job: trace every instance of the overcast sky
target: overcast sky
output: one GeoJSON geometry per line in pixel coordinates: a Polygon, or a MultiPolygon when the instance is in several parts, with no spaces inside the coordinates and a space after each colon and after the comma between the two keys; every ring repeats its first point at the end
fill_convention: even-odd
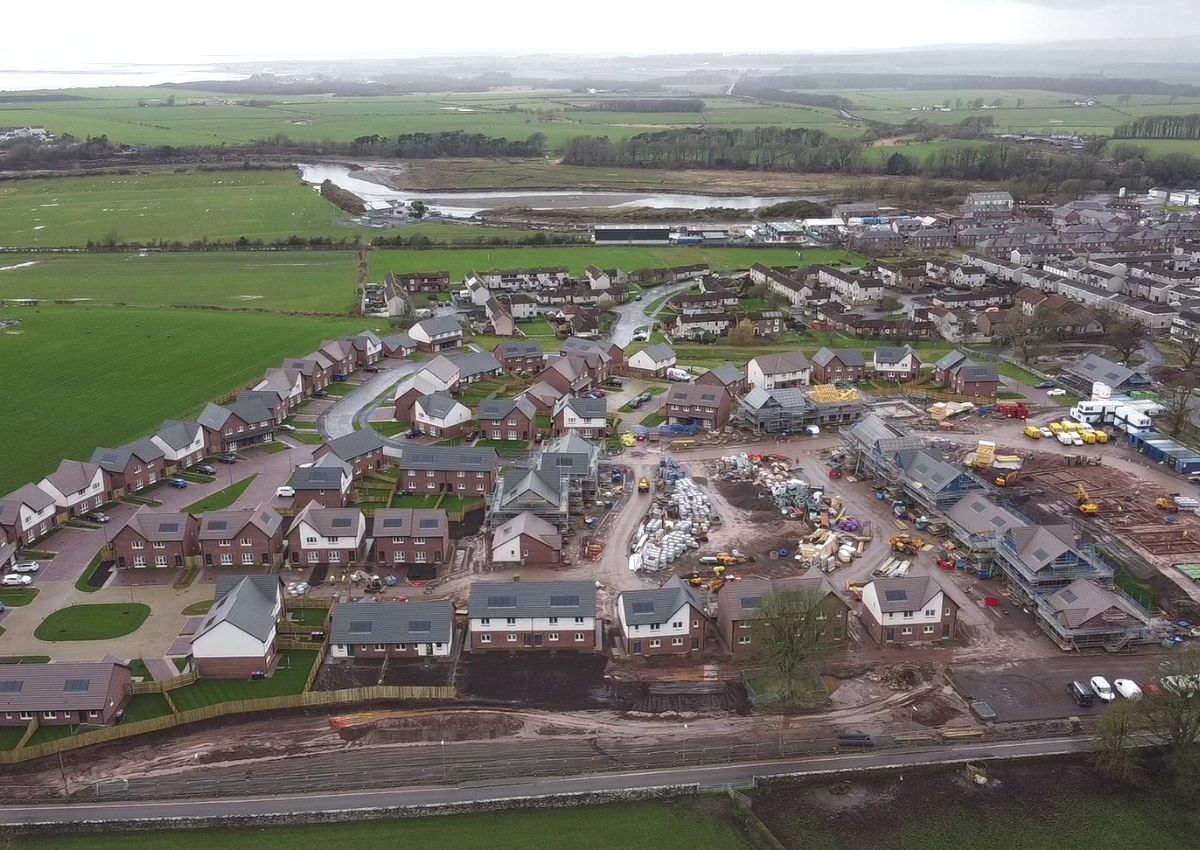
{"type": "Polygon", "coordinates": [[[358,0],[343,4],[305,0],[204,0],[198,3],[129,0],[105,6],[81,0],[63,0],[49,7],[36,3],[5,3],[2,15],[6,36],[0,56],[0,69],[71,68],[88,63],[190,63],[232,59],[339,58],[485,53],[662,53],[704,51],[834,51],[977,42],[1030,42],[1067,39],[1178,35],[1200,31],[1199,0],[855,0],[835,4],[820,0],[763,0],[741,4],[703,0],[679,3],[638,0],[592,0],[583,4],[561,0],[455,0],[451,2],[358,0]]]}

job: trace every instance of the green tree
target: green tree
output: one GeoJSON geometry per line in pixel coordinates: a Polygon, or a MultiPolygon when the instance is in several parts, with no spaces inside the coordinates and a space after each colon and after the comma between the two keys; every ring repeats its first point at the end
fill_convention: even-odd
{"type": "Polygon", "coordinates": [[[413,217],[419,219],[424,218],[428,211],[427,205],[422,200],[415,200],[410,205],[410,210],[413,217]]]}
{"type": "Polygon", "coordinates": [[[753,323],[748,319],[742,319],[734,328],[731,332],[729,337],[729,341],[731,345],[739,347],[745,347],[753,345],[756,337],[753,323]]]}

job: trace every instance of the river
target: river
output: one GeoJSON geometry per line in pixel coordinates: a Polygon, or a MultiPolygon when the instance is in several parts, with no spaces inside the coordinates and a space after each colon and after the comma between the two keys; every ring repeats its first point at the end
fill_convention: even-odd
{"type": "Polygon", "coordinates": [[[360,177],[347,166],[330,164],[298,164],[302,177],[307,183],[320,184],[326,179],[367,201],[396,200],[407,202],[421,200],[433,211],[448,217],[469,217],[495,207],[517,206],[539,209],[569,209],[637,207],[660,209],[701,209],[715,207],[747,210],[791,200],[802,199],[797,196],[713,196],[685,193],[665,193],[630,191],[542,190],[447,191],[439,192],[399,190],[360,177]]]}

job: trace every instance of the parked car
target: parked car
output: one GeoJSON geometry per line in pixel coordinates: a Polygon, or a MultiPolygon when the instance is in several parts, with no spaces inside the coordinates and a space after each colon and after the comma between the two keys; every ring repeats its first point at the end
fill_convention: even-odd
{"type": "Polygon", "coordinates": [[[364,367],[364,372],[371,373],[378,373],[382,370],[378,367],[373,365],[368,366],[364,367]]]}
{"type": "Polygon", "coordinates": [[[644,341],[648,341],[649,337],[649,334],[643,331],[640,331],[633,334],[632,341],[637,342],[644,341]]]}
{"type": "Polygon", "coordinates": [[[170,487],[178,489],[185,489],[188,485],[188,481],[185,479],[176,477],[168,479],[167,483],[170,487]]]}
{"type": "Polygon", "coordinates": [[[1106,678],[1102,676],[1095,676],[1090,679],[1089,684],[1091,689],[1100,700],[1107,703],[1113,701],[1116,697],[1115,693],[1106,678]]]}
{"type": "Polygon", "coordinates": [[[296,431],[295,426],[285,423],[283,423],[277,426],[280,430],[290,432],[296,431]]]}
{"type": "Polygon", "coordinates": [[[642,294],[638,293],[634,295],[634,300],[637,301],[641,301],[643,298],[642,294]]]}
{"type": "Polygon", "coordinates": [[[1051,381],[1042,381],[1034,385],[1034,389],[1046,390],[1054,388],[1055,384],[1051,381]]]}
{"type": "Polygon", "coordinates": [[[217,474],[215,468],[207,464],[203,464],[195,467],[195,471],[202,474],[211,475],[217,474]]]}
{"type": "Polygon", "coordinates": [[[1091,707],[1094,703],[1094,694],[1087,685],[1079,681],[1074,681],[1068,684],[1067,689],[1068,693],[1076,704],[1081,707],[1091,707]]]}
{"type": "Polygon", "coordinates": [[[40,564],[33,561],[26,562],[20,562],[15,564],[11,567],[11,571],[17,573],[36,573],[40,568],[40,564]]]}
{"type": "Polygon", "coordinates": [[[1140,700],[1143,694],[1141,689],[1134,680],[1118,678],[1113,681],[1113,686],[1117,693],[1127,700],[1140,700]]]}
{"type": "Polygon", "coordinates": [[[1046,390],[1046,395],[1052,397],[1066,396],[1067,392],[1065,389],[1058,388],[1046,390]]]}
{"type": "Polygon", "coordinates": [[[320,388],[314,391],[314,396],[318,398],[324,398],[328,396],[328,391],[324,388],[320,388]]]}
{"type": "Polygon", "coordinates": [[[418,428],[415,427],[408,431],[404,435],[406,439],[411,439],[422,436],[423,432],[418,428]]]}
{"type": "Polygon", "coordinates": [[[86,519],[90,520],[90,521],[103,524],[111,521],[111,517],[103,512],[101,511],[93,511],[86,514],[86,519]]]}
{"type": "Polygon", "coordinates": [[[1042,438],[1052,439],[1054,437],[1054,433],[1047,427],[1040,427],[1040,431],[1042,438]]]}
{"type": "Polygon", "coordinates": [[[7,586],[22,586],[31,584],[33,579],[30,575],[24,574],[11,573],[0,578],[0,585],[7,586]]]}
{"type": "Polygon", "coordinates": [[[236,454],[232,452],[226,452],[215,455],[215,458],[219,463],[232,464],[236,463],[238,459],[236,454]]]}
{"type": "Polygon", "coordinates": [[[285,485],[277,488],[276,493],[277,497],[294,497],[296,493],[295,489],[291,486],[285,485]]]}

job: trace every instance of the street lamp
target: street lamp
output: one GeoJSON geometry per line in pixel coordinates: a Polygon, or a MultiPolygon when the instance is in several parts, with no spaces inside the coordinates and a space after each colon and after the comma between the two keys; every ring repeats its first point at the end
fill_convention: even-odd
{"type": "Polygon", "coordinates": [[[446,742],[443,738],[441,741],[441,749],[443,773],[443,781],[444,785],[448,781],[447,774],[447,770],[446,751],[445,746],[446,742]]]}
{"type": "Polygon", "coordinates": [[[683,741],[682,750],[682,763],[686,764],[686,748],[687,740],[688,724],[684,722],[683,726],[685,734],[683,741]]]}

